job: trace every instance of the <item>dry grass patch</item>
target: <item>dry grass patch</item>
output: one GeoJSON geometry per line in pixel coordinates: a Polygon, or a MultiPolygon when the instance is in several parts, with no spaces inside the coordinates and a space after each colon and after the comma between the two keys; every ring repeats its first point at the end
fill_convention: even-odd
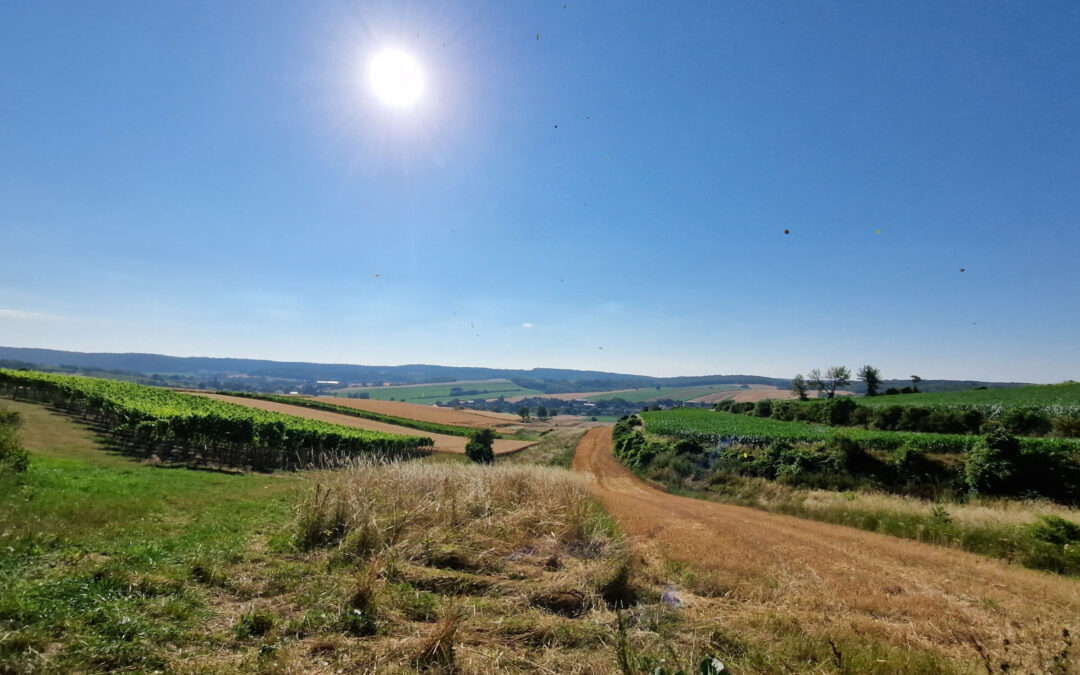
{"type": "MultiPolygon", "coordinates": [[[[659,600],[659,592],[642,585],[622,538],[579,476],[560,469],[523,465],[479,466],[411,462],[361,465],[324,475],[299,506],[293,527],[292,552],[282,551],[263,560],[263,585],[259,585],[258,566],[224,570],[229,578],[248,577],[243,590],[224,586],[216,613],[228,617],[206,633],[207,643],[228,646],[185,651],[181,671],[248,669],[267,672],[404,672],[459,673],[519,672],[616,673],[616,613],[620,608],[659,600]],[[266,597],[250,596],[258,587],[266,597]]],[[[627,647],[644,656],[687,649],[678,640],[679,618],[674,612],[665,622],[635,623],[627,647]]]]}

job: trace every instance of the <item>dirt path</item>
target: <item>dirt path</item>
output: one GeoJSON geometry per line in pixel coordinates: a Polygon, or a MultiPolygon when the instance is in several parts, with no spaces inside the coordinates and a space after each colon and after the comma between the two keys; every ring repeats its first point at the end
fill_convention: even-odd
{"type": "Polygon", "coordinates": [[[576,451],[573,468],[589,476],[593,490],[626,533],[639,543],[641,552],[656,559],[688,563],[710,575],[717,597],[699,600],[709,611],[730,624],[760,625],[775,620],[794,621],[800,630],[827,635],[855,635],[857,639],[888,642],[898,647],[927,649],[982,667],[974,646],[976,641],[997,659],[1005,637],[1011,641],[1007,658],[1013,662],[1045,663],[1061,646],[1062,629],[1080,630],[1080,580],[1029,570],[954,549],[928,545],[869,532],[669,494],[648,486],[613,458],[610,427],[587,431],[576,451]]]}
{"type": "MultiPolygon", "coordinates": [[[[202,396],[259,409],[313,419],[341,425],[388,433],[431,437],[435,443],[434,452],[453,454],[464,454],[468,439],[464,437],[432,433],[343,414],[329,412],[270,401],[214,394],[201,393],[202,396]]],[[[494,442],[493,450],[496,455],[503,455],[516,452],[531,445],[536,441],[526,441],[499,439],[494,442]]]]}
{"type": "Polygon", "coordinates": [[[316,401],[410,419],[458,426],[479,427],[498,427],[512,425],[520,421],[519,416],[476,410],[469,410],[373,399],[360,399],[337,397],[304,397],[316,401]]]}

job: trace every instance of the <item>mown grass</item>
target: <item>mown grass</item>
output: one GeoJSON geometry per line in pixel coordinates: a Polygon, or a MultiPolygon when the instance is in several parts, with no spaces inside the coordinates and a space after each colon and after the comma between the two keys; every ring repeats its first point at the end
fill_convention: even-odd
{"type": "Polygon", "coordinates": [[[163,646],[192,643],[210,612],[212,588],[193,579],[193,570],[222,568],[241,559],[256,541],[268,539],[288,520],[302,482],[294,476],[247,475],[151,467],[111,454],[84,428],[37,405],[7,403],[23,415],[22,439],[33,458],[28,473],[0,476],[0,663],[11,672],[133,669],[150,670],[166,667],[168,658],[163,646]]]}

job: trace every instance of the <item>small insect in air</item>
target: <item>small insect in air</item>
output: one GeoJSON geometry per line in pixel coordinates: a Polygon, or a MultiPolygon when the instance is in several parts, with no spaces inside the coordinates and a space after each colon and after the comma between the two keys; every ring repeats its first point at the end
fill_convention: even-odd
{"type": "Polygon", "coordinates": [[[966,271],[965,268],[960,268],[960,272],[964,272],[966,271]]]}
{"type": "Polygon", "coordinates": [[[790,234],[790,230],[789,229],[785,229],[784,232],[785,235],[789,235],[790,234]]]}

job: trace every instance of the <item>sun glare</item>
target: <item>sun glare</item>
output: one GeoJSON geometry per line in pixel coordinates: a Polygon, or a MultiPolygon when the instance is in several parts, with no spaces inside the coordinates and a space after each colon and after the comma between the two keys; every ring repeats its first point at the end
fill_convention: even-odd
{"type": "Polygon", "coordinates": [[[421,96],[424,83],[422,70],[416,59],[406,52],[395,49],[386,49],[376,54],[371,60],[368,71],[370,83],[377,98],[387,105],[404,108],[412,107],[421,96]]]}

